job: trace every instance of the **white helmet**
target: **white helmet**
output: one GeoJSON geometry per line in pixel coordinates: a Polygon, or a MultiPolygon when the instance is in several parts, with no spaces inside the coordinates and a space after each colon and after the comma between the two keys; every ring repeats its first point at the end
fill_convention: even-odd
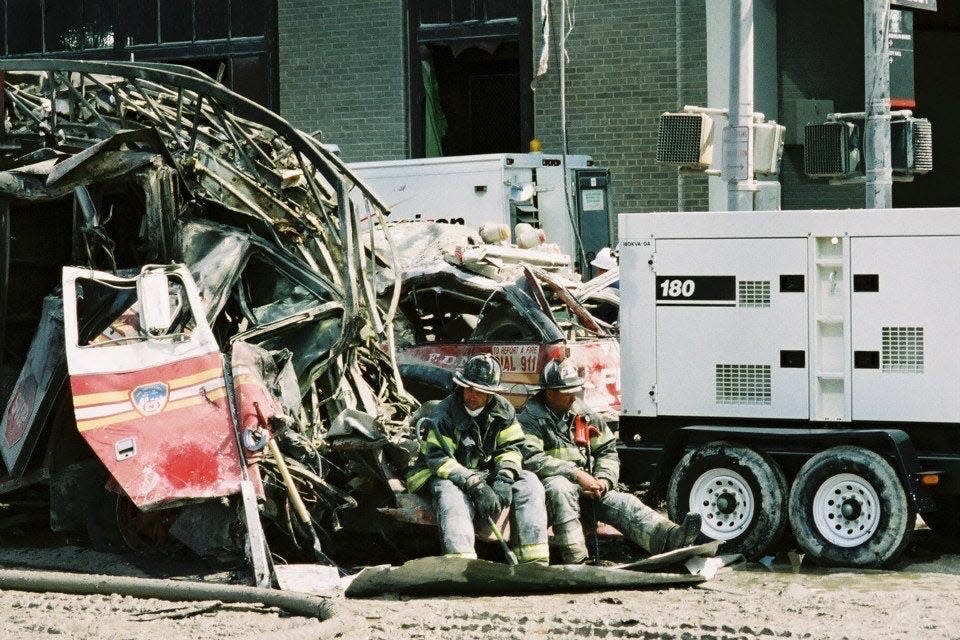
{"type": "Polygon", "coordinates": [[[609,247],[604,247],[598,251],[594,259],[589,263],[595,268],[609,271],[618,267],[618,263],[611,250],[609,247]]]}

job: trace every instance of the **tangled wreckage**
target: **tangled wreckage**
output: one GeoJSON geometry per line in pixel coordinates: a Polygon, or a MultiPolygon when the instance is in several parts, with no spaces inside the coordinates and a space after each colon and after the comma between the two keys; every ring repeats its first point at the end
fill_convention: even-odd
{"type": "Polygon", "coordinates": [[[434,536],[397,535],[397,527],[425,525],[422,506],[403,500],[402,474],[418,444],[407,426],[420,401],[443,393],[454,367],[478,349],[492,350],[504,363],[516,403],[535,387],[538,367],[565,349],[582,360],[611,416],[619,409],[619,358],[614,329],[589,311],[617,301],[596,288],[571,292],[552,260],[530,266],[504,248],[472,246],[468,231],[460,249],[427,260],[422,253],[425,233],[405,233],[395,244],[384,206],[320,141],[194,70],[177,66],[124,63],[0,60],[0,321],[0,400],[6,408],[0,425],[1,493],[48,487],[50,524],[54,531],[87,533],[95,546],[152,549],[181,544],[202,555],[248,553],[259,585],[269,585],[271,559],[334,559],[341,567],[404,559],[435,552],[434,536]]]}

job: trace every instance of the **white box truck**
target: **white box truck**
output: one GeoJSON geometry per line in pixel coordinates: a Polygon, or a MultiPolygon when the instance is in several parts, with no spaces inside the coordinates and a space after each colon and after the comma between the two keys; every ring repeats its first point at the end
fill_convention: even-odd
{"type": "Polygon", "coordinates": [[[960,232],[960,209],[877,210],[620,214],[622,413],[620,427],[625,476],[632,482],[648,479],[674,519],[691,509],[702,513],[704,535],[726,541],[724,549],[756,558],[774,549],[789,527],[798,545],[819,564],[863,567],[890,564],[907,545],[919,512],[930,527],[955,535],[960,523],[960,232]]]}
{"type": "Polygon", "coordinates": [[[526,222],[544,231],[547,242],[556,243],[564,253],[571,255],[582,272],[584,255],[588,263],[599,249],[609,245],[614,234],[610,209],[609,171],[595,166],[591,156],[536,153],[492,154],[421,159],[351,163],[347,166],[375,192],[390,211],[390,220],[428,220],[463,224],[478,227],[486,223],[507,224],[512,231],[517,223],[526,222]],[[578,235],[583,246],[583,256],[577,244],[578,235]]]}

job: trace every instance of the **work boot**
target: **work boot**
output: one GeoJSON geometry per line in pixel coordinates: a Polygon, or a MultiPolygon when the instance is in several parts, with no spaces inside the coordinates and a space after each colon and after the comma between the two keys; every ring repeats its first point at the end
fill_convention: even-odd
{"type": "Polygon", "coordinates": [[[692,545],[699,535],[701,528],[701,518],[700,513],[690,512],[685,515],[681,524],[675,525],[673,529],[668,532],[666,542],[662,551],[666,552],[692,545]]]}
{"type": "Polygon", "coordinates": [[[583,564],[589,558],[582,526],[579,520],[575,519],[565,523],[553,524],[554,543],[560,555],[561,563],[566,564],[583,564]]]}

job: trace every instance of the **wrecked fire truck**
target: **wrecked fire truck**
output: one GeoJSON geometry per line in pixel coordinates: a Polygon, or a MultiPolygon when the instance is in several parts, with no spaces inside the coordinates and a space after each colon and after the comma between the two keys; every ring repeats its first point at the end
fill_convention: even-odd
{"type": "MultiPolygon", "coordinates": [[[[183,509],[170,527],[184,539],[198,535],[198,520],[212,516],[208,499],[239,495],[257,586],[270,586],[269,564],[256,501],[264,492],[256,462],[271,434],[268,419],[294,414],[300,402],[292,367],[285,366],[286,384],[279,382],[277,364],[270,352],[241,341],[234,342],[229,357],[223,354],[204,315],[198,289],[186,267],[146,265],[136,277],[125,278],[94,270],[63,267],[61,318],[57,318],[57,297],[45,298],[44,328],[36,334],[39,341],[62,332],[77,430],[124,496],[122,503],[146,512],[203,501],[198,507],[183,509]],[[280,403],[284,386],[295,390],[287,396],[287,412],[280,403]],[[113,320],[101,330],[104,320],[113,320]]],[[[22,394],[32,373],[24,373],[15,388],[13,401],[2,425],[6,444],[20,442],[9,435],[25,432],[28,425],[18,408],[27,406],[22,394]]],[[[120,534],[132,535],[129,519],[120,534]]],[[[50,346],[34,341],[38,351],[50,346]]]]}
{"type": "MultiPolygon", "coordinates": [[[[504,396],[518,408],[539,389],[539,373],[548,360],[569,356],[586,378],[585,401],[605,419],[616,422],[620,409],[618,328],[597,316],[616,316],[620,299],[613,290],[587,286],[572,270],[572,256],[548,251],[484,243],[475,227],[457,224],[405,222],[389,226],[399,263],[400,291],[395,328],[398,367],[406,389],[422,401],[442,398],[453,390],[452,373],[474,354],[490,353],[502,364],[504,396]]],[[[391,295],[394,285],[389,277],[378,288],[382,297],[391,295]]]]}
{"type": "Polygon", "coordinates": [[[562,275],[570,257],[520,252],[505,261],[516,248],[483,244],[469,233],[447,257],[406,256],[405,224],[386,225],[386,207],[319,141],[192,69],[169,65],[4,59],[0,135],[0,401],[5,410],[0,428],[0,495],[27,491],[48,501],[50,529],[87,535],[96,547],[160,550],[185,546],[200,555],[250,554],[258,584],[266,580],[264,561],[319,559],[318,547],[342,566],[393,561],[436,552],[436,536],[398,534],[396,529],[424,524],[399,517],[406,495],[400,479],[417,446],[408,422],[420,403],[404,388],[406,383],[425,399],[441,392],[457,362],[477,349],[495,350],[513,377],[515,403],[536,389],[535,372],[544,360],[568,349],[590,370],[592,388],[614,417],[619,407],[616,328],[591,315],[597,308],[615,309],[619,298],[562,275]]]}
{"type": "Polygon", "coordinates": [[[54,531],[87,533],[96,546],[127,545],[155,550],[175,541],[203,554],[244,548],[257,531],[256,511],[276,548],[303,549],[309,537],[263,444],[272,435],[279,444],[297,492],[311,512],[326,543],[340,529],[339,511],[355,508],[347,465],[327,464],[324,437],[336,426],[353,435],[347,415],[374,416],[379,441],[403,429],[416,401],[404,391],[390,345],[396,302],[376,300],[371,283],[377,264],[366,261],[355,209],[347,204],[360,192],[365,214],[382,220],[384,211],[374,195],[316,140],[194,70],[170,65],[4,59],[0,135],[0,400],[5,409],[0,427],[0,494],[45,487],[49,501],[49,524],[54,531]]]}
{"type": "Polygon", "coordinates": [[[957,313],[952,309],[959,292],[960,210],[954,209],[621,214],[621,260],[631,266],[621,274],[624,363],[621,429],[623,468],[634,477],[656,465],[654,487],[664,494],[671,516],[697,510],[703,517],[703,533],[724,542],[724,548],[755,558],[775,551],[788,531],[807,556],[825,565],[873,567],[892,564],[910,542],[918,512],[930,527],[955,538],[960,516],[960,397],[956,392],[958,366],[957,313]]]}

